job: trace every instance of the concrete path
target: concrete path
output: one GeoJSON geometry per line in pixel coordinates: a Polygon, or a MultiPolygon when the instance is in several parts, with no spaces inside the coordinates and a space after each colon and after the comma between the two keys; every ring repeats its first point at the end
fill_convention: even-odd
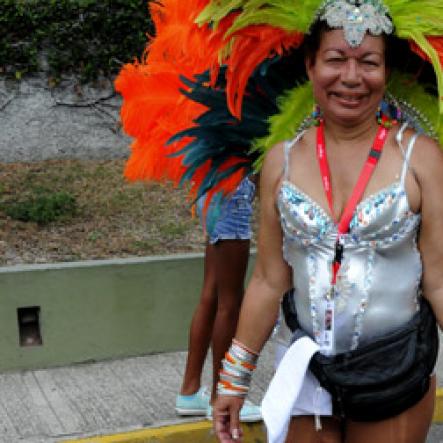
{"type": "MultiPolygon", "coordinates": [[[[150,427],[171,426],[192,422],[196,424],[202,421],[180,419],[175,415],[174,408],[175,396],[179,389],[186,356],[185,352],[178,352],[96,363],[82,364],[73,366],[39,370],[6,373],[0,374],[0,443],[52,443],[107,434],[117,434],[150,427]]],[[[259,361],[259,365],[255,375],[250,397],[255,402],[259,402],[271,377],[273,369],[273,345],[268,343],[259,361]]],[[[443,443],[443,426],[434,424],[427,443],[443,443]]],[[[209,363],[203,377],[204,383],[209,385],[211,379],[209,363]]],[[[182,443],[196,443],[181,436],[179,440],[167,440],[182,443]]],[[[440,380],[443,380],[443,365],[439,364],[440,380]]],[[[131,441],[108,438],[106,442],[131,441]]],[[[143,442],[162,440],[138,439],[132,441],[143,442]]],[[[87,439],[91,442],[98,442],[97,439],[87,439]]]]}
{"type": "MultiPolygon", "coordinates": [[[[7,373],[0,374],[0,443],[50,443],[82,436],[122,432],[147,427],[190,422],[176,416],[174,411],[175,397],[179,390],[186,357],[186,352],[178,352],[104,362],[77,365],[57,368],[7,373]]],[[[272,356],[269,345],[263,354],[255,377],[250,399],[259,403],[272,373],[272,356]]],[[[204,372],[204,383],[209,385],[211,377],[209,363],[204,372]]]]}

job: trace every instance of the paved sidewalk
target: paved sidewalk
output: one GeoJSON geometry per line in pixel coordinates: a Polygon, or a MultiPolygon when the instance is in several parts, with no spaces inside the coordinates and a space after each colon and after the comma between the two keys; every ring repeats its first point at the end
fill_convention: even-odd
{"type": "MultiPolygon", "coordinates": [[[[28,371],[0,373],[0,443],[52,443],[86,436],[119,433],[149,427],[185,423],[196,419],[178,418],[174,411],[175,397],[180,387],[186,356],[186,352],[177,352],[96,363],[82,364],[65,367],[28,371]]],[[[272,362],[271,347],[267,346],[262,356],[254,378],[250,399],[258,403],[261,399],[272,373],[272,362]]],[[[211,366],[207,363],[203,378],[205,384],[209,385],[211,377],[211,366]]]]}
{"type": "MultiPolygon", "coordinates": [[[[212,442],[209,422],[178,418],[174,413],[175,396],[180,386],[186,355],[185,351],[96,363],[82,364],[66,367],[30,371],[12,372],[0,374],[0,443],[52,443],[85,438],[91,443],[119,442],[126,443],[158,442],[197,443],[197,438],[188,439],[191,430],[204,432],[208,436],[198,442],[212,442]],[[162,435],[180,433],[174,438],[159,437],[151,438],[145,436],[148,428],[156,428],[165,426],[162,435]],[[144,429],[144,434],[132,434],[132,431],[144,429]],[[122,432],[134,437],[118,437],[122,432]],[[104,438],[91,438],[99,435],[112,435],[104,438]]],[[[273,360],[272,345],[268,343],[261,357],[255,374],[250,397],[255,403],[260,401],[273,372],[273,360]]],[[[443,443],[443,426],[434,425],[427,443],[443,443]]],[[[210,366],[208,363],[203,377],[206,384],[210,381],[210,366]]],[[[261,424],[247,429],[252,433],[260,431],[263,436],[261,424]]],[[[261,437],[251,437],[249,441],[263,441],[261,437]]],[[[443,381],[443,369],[438,371],[443,381]]]]}

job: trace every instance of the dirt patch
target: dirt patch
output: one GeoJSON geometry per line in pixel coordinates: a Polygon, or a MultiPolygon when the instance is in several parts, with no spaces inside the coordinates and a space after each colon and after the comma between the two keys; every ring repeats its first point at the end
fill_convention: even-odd
{"type": "Polygon", "coordinates": [[[8,265],[22,263],[40,263],[136,256],[196,251],[203,251],[204,238],[197,219],[191,215],[190,204],[186,192],[164,185],[126,182],[122,175],[124,160],[98,161],[84,161],[70,160],[20,164],[0,164],[0,265],[8,265]],[[8,204],[58,192],[67,193],[75,197],[76,211],[74,216],[64,217],[44,225],[16,220],[6,215],[8,204]]]}
{"type": "Polygon", "coordinates": [[[128,183],[123,177],[124,160],[114,160],[102,161],[59,160],[29,163],[0,164],[0,266],[28,263],[41,263],[141,256],[204,251],[204,236],[197,218],[192,216],[189,199],[185,190],[175,189],[171,186],[149,183],[128,183]],[[63,216],[47,224],[13,219],[9,214],[11,206],[19,202],[31,201],[43,195],[51,195],[61,193],[75,197],[75,213],[63,216]]]}

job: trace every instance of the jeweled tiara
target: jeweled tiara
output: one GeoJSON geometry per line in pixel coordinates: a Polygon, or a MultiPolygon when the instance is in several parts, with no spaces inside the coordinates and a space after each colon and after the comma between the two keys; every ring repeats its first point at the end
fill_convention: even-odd
{"type": "Polygon", "coordinates": [[[393,31],[393,25],[389,15],[389,11],[380,0],[326,0],[320,9],[318,17],[323,20],[332,28],[342,28],[345,34],[345,38],[351,47],[356,47],[360,45],[367,31],[372,35],[391,34],[393,31]]]}

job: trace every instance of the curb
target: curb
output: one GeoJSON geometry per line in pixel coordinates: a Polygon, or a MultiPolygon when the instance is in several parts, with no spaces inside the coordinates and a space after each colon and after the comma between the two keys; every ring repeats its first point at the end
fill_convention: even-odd
{"type": "Polygon", "coordinates": [[[435,403],[435,406],[433,419],[433,423],[443,423],[443,388],[437,388],[435,403]]]}
{"type": "MultiPolygon", "coordinates": [[[[69,440],[64,440],[63,443],[217,443],[213,434],[211,422],[205,420],[188,423],[152,428],[131,432],[69,440]]],[[[263,422],[257,423],[243,423],[242,426],[244,443],[266,443],[266,434],[263,422]]],[[[443,388],[437,388],[435,407],[433,419],[433,424],[443,423],[443,388]]]]}
{"type": "MultiPolygon", "coordinates": [[[[212,427],[212,422],[206,420],[189,423],[146,429],[137,431],[118,434],[92,437],[82,439],[64,440],[63,443],[216,443],[212,427]]],[[[261,421],[256,423],[242,423],[243,442],[266,443],[266,435],[264,426],[261,421]]]]}

